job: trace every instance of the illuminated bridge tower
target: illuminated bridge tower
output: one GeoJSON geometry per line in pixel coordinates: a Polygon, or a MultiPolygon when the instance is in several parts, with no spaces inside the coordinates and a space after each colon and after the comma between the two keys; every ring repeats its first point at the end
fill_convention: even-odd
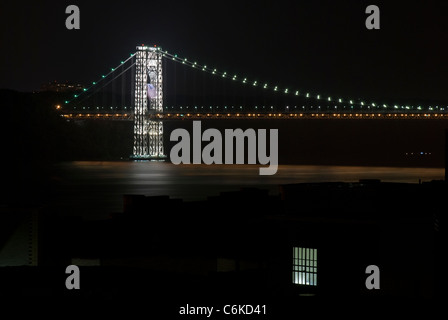
{"type": "Polygon", "coordinates": [[[134,134],[133,159],[165,159],[163,143],[163,121],[152,118],[151,114],[163,112],[163,88],[162,65],[162,52],[160,48],[143,46],[138,46],[136,54],[135,94],[134,117],[134,134]]]}

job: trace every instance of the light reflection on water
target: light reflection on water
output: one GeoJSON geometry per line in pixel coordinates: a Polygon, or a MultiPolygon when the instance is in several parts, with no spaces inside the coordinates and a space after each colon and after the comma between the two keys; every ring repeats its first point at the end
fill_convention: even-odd
{"type": "Polygon", "coordinates": [[[51,197],[50,207],[57,209],[59,214],[79,214],[91,218],[102,217],[112,212],[120,212],[122,208],[122,194],[168,195],[172,198],[181,198],[187,201],[204,199],[208,196],[218,195],[222,191],[238,190],[242,187],[256,187],[268,189],[272,195],[278,193],[278,185],[282,184],[312,182],[333,182],[337,181],[354,182],[364,179],[378,179],[389,182],[397,182],[418,183],[419,179],[425,181],[444,179],[444,168],[412,168],[378,167],[286,165],[279,166],[277,173],[271,176],[259,176],[259,165],[175,165],[163,162],[124,162],[80,161],[64,163],[59,165],[59,182],[51,197]]]}

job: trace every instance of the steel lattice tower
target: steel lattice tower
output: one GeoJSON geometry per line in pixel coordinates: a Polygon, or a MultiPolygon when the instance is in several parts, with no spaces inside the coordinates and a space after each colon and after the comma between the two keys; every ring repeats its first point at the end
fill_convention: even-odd
{"type": "Polygon", "coordinates": [[[162,64],[162,58],[163,54],[160,48],[154,47],[138,46],[136,54],[135,94],[134,117],[134,145],[132,158],[137,159],[158,159],[165,158],[163,143],[163,122],[160,120],[153,120],[149,118],[151,113],[163,113],[163,87],[162,64]]]}

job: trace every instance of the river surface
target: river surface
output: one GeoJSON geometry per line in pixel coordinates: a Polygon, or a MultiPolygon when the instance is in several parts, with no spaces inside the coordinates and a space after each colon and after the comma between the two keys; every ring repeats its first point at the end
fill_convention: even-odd
{"type": "Polygon", "coordinates": [[[360,179],[380,179],[387,182],[396,182],[417,183],[421,181],[439,180],[444,178],[444,168],[357,167],[353,166],[325,166],[285,165],[279,166],[276,174],[271,176],[259,176],[259,165],[175,165],[164,162],[127,162],[79,161],[58,164],[57,184],[47,199],[47,205],[61,215],[79,215],[92,219],[102,218],[113,212],[121,212],[123,207],[123,194],[168,195],[172,198],[180,198],[186,201],[191,201],[205,199],[209,196],[217,195],[222,191],[238,190],[242,187],[256,187],[266,189],[272,194],[278,194],[278,185],[285,184],[311,182],[356,182],[360,179]]]}

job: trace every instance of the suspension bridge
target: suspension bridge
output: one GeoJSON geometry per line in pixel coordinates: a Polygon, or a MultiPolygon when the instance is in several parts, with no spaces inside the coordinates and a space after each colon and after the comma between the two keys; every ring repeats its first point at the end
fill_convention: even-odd
{"type": "Polygon", "coordinates": [[[228,73],[168,52],[157,46],[152,47],[142,45],[136,47],[137,51],[85,88],[68,99],[60,109],[61,116],[68,119],[79,120],[92,119],[134,121],[134,132],[133,159],[165,159],[163,140],[163,121],[185,119],[193,120],[210,119],[277,119],[286,120],[309,119],[448,119],[448,106],[402,104],[356,98],[343,98],[290,87],[283,87],[237,75],[228,73]],[[185,75],[187,69],[193,70],[193,76],[189,78],[185,75]],[[202,92],[197,95],[197,86],[202,86],[202,92]],[[179,64],[183,66],[180,71],[175,67],[179,64]],[[175,62],[169,68],[168,61],[175,62]],[[221,87],[217,90],[217,80],[221,87]]]}

